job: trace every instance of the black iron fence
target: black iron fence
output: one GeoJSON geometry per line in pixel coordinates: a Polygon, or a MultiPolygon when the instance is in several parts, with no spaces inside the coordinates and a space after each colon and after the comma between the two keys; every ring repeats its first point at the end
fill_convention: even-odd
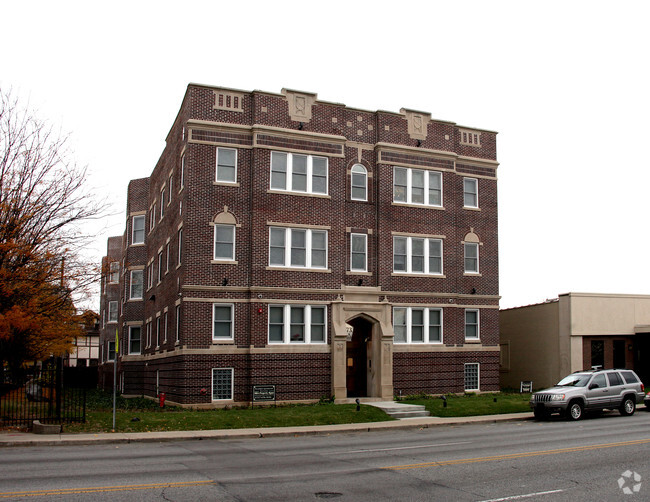
{"type": "Polygon", "coordinates": [[[58,424],[74,422],[85,422],[86,396],[86,387],[74,383],[70,377],[66,378],[66,372],[62,366],[61,359],[53,359],[40,365],[22,369],[13,373],[5,372],[4,382],[0,383],[0,426],[31,426],[35,419],[45,424],[58,424]],[[65,380],[71,380],[68,385],[65,380]]]}

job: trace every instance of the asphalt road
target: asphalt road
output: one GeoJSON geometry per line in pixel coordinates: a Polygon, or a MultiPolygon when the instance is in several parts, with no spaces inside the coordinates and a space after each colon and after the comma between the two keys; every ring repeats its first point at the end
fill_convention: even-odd
{"type": "Polygon", "coordinates": [[[388,500],[423,501],[570,500],[575,501],[650,500],[650,412],[639,411],[633,417],[621,417],[615,412],[577,422],[554,419],[547,422],[522,421],[491,424],[433,427],[426,429],[303,437],[110,445],[6,448],[0,451],[0,500],[52,501],[56,500],[131,501],[245,501],[302,500],[379,501],[388,500]]]}

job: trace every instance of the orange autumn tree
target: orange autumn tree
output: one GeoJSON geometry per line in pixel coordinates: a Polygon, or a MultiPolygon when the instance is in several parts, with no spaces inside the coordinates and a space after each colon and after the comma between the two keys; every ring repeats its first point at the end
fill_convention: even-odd
{"type": "Polygon", "coordinates": [[[75,337],[82,334],[74,303],[90,295],[90,287],[98,278],[98,272],[83,252],[91,237],[83,232],[83,222],[99,217],[104,208],[103,202],[97,202],[85,188],[86,172],[75,165],[66,146],[66,138],[56,135],[50,127],[19,106],[18,100],[0,89],[0,375],[6,365],[15,369],[25,362],[62,354],[69,350],[75,337]]]}

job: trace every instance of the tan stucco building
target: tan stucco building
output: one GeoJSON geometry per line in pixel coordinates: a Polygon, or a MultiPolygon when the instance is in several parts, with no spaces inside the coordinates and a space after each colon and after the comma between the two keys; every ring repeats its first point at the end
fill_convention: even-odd
{"type": "Polygon", "coordinates": [[[647,386],[650,382],[650,295],[625,295],[582,293],[565,293],[554,299],[538,304],[502,310],[500,314],[501,366],[500,381],[502,388],[519,388],[521,381],[533,381],[534,389],[550,386],[569,373],[597,366],[634,369],[647,386]]]}

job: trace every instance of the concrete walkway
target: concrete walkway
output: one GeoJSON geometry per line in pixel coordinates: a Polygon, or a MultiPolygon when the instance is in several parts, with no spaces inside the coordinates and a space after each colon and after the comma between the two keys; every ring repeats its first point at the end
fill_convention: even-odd
{"type": "Polygon", "coordinates": [[[240,439],[282,437],[294,437],[306,435],[326,435],[338,433],[352,433],[407,429],[420,429],[439,426],[526,420],[533,417],[531,412],[468,417],[422,417],[383,422],[310,426],[237,429],[187,431],[173,431],[122,433],[82,433],[36,434],[9,430],[0,432],[0,447],[102,444],[140,442],[159,442],[185,440],[214,439],[240,439]]]}

